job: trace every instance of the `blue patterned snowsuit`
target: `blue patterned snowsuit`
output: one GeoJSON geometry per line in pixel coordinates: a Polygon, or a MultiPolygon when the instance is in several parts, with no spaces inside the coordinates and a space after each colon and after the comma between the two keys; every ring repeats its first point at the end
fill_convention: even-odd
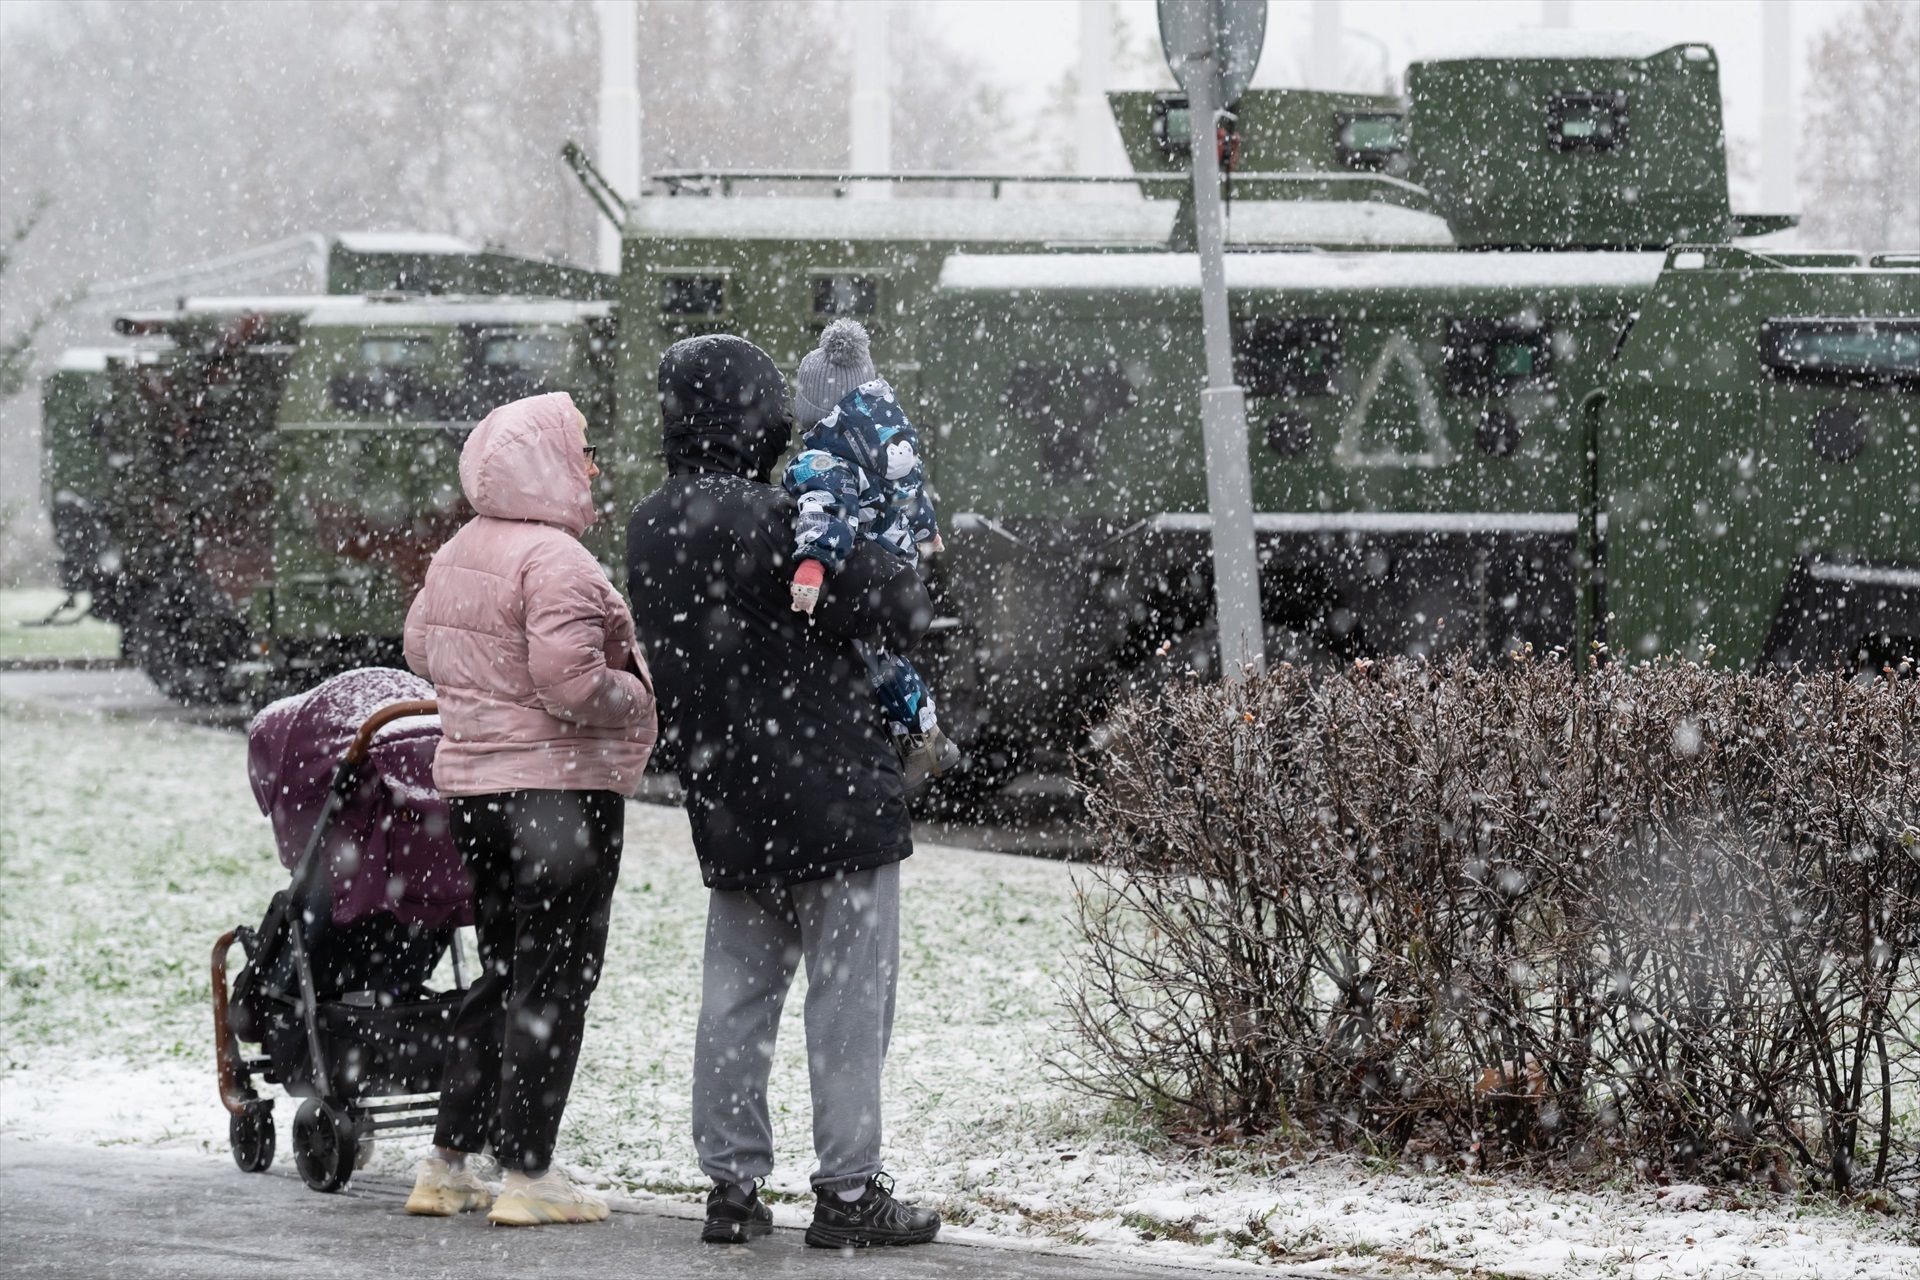
{"type": "MultiPolygon", "coordinates": [[[[786,465],[781,484],[799,505],[795,526],[795,558],[818,560],[829,574],[837,572],[854,549],[856,537],[874,540],[910,564],[918,566],[918,543],[933,540],[937,531],[935,511],[925,489],[917,433],[905,416],[890,385],[878,377],[846,394],[826,417],[803,432],[801,451],[786,465]]],[[[919,673],[902,656],[862,646],[879,700],[896,733],[922,733],[937,723],[932,695],[919,673]]]]}

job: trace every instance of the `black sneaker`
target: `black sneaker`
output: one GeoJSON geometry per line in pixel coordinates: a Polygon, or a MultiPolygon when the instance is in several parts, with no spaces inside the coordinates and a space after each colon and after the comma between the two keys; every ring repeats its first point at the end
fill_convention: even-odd
{"type": "Polygon", "coordinates": [[[706,1218],[701,1237],[705,1243],[738,1244],[771,1234],[773,1225],[771,1209],[758,1196],[759,1182],[749,1183],[716,1183],[707,1200],[706,1218]]]}
{"type": "Polygon", "coordinates": [[[833,1192],[817,1191],[815,1215],[805,1235],[807,1245],[819,1248],[835,1248],[922,1244],[934,1240],[942,1223],[936,1212],[901,1202],[892,1196],[892,1178],[878,1173],[869,1179],[862,1196],[849,1204],[833,1192]]]}

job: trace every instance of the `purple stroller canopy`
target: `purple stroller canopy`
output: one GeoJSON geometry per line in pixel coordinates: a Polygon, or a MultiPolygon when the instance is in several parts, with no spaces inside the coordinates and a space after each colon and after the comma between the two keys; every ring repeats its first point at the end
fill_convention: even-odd
{"type": "MultiPolygon", "coordinates": [[[[359,787],[331,822],[321,849],[330,866],[332,921],[344,925],[385,911],[402,923],[433,927],[472,924],[471,883],[451,838],[448,805],[433,786],[431,766],[442,733],[438,717],[413,717],[391,723],[374,736],[359,787]]],[[[399,701],[433,699],[434,687],[412,674],[388,668],[362,668],[333,677],[308,692],[277,701],[259,712],[249,727],[249,775],[256,802],[271,822],[283,866],[295,868],[324,809],[332,774],[363,722],[378,709],[399,701]]]]}

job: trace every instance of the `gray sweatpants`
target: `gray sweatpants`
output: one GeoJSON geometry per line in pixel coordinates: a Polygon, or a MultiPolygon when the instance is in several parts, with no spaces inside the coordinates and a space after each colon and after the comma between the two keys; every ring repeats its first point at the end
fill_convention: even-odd
{"type": "Polygon", "coordinates": [[[856,1187],[881,1169],[881,1075],[893,1020],[899,944],[898,863],[866,871],[776,889],[711,892],[705,946],[703,993],[695,1053],[692,1117],[694,1142],[704,1171],[715,1180],[742,1182],[768,1175],[774,1163],[767,1086],[784,999],[803,957],[808,977],[805,1018],[817,1169],[811,1182],[818,1191],[856,1187]]]}

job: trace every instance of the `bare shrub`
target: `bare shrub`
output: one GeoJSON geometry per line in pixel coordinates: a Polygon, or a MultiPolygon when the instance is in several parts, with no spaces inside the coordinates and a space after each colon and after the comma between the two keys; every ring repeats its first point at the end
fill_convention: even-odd
{"type": "Polygon", "coordinates": [[[1920,683],[1900,675],[1869,683],[1730,672],[1677,662],[1597,667],[1580,678],[1556,655],[1482,669],[1463,663],[1365,662],[1329,675],[1285,667],[1241,687],[1189,682],[1123,705],[1085,799],[1105,864],[1081,877],[1079,906],[1086,956],[1067,997],[1084,1041],[1069,1070],[1091,1092],[1154,1108],[1173,1127],[1207,1135],[1265,1133],[1472,1164],[1556,1157],[1632,1159],[1651,1172],[1862,1187],[1920,1159],[1896,1112],[1920,1065],[1913,1019],[1920,983],[1920,683]]]}

